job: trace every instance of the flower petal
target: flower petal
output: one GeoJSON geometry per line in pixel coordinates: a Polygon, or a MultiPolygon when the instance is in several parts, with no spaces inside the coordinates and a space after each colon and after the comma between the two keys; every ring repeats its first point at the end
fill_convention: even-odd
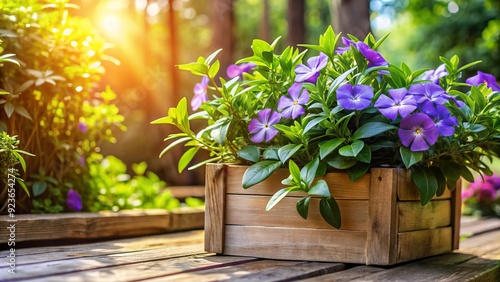
{"type": "Polygon", "coordinates": [[[410,149],[412,151],[424,151],[429,149],[429,145],[425,142],[424,138],[421,134],[415,136],[414,140],[410,149]]]}
{"type": "Polygon", "coordinates": [[[237,76],[241,75],[242,71],[242,69],[238,66],[233,64],[229,66],[228,67],[226,71],[228,77],[231,78],[237,77],[237,76]]]}

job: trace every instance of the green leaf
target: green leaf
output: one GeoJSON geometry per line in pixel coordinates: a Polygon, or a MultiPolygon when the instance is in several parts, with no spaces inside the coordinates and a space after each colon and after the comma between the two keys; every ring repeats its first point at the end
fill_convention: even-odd
{"type": "Polygon", "coordinates": [[[360,178],[367,173],[370,168],[370,164],[369,163],[359,162],[354,165],[354,166],[347,169],[348,176],[352,183],[353,182],[357,181],[360,178]]]}
{"type": "Polygon", "coordinates": [[[310,187],[315,178],[319,163],[319,159],[315,157],[315,159],[307,164],[301,169],[300,174],[300,178],[306,183],[307,187],[310,187]]]}
{"type": "Polygon", "coordinates": [[[309,205],[311,197],[310,196],[306,196],[302,198],[297,202],[296,207],[297,211],[302,218],[307,219],[308,215],[309,205]]]}
{"type": "Polygon", "coordinates": [[[302,144],[287,144],[279,149],[278,152],[279,157],[281,162],[284,163],[291,157],[293,156],[293,154],[297,152],[302,146],[302,144]]]}
{"type": "Polygon", "coordinates": [[[42,182],[38,181],[34,183],[32,189],[33,187],[33,193],[35,197],[40,195],[46,191],[47,187],[47,183],[46,182],[42,182]]]}
{"type": "Polygon", "coordinates": [[[400,147],[400,151],[401,157],[406,168],[409,169],[413,165],[421,161],[423,157],[423,152],[419,151],[420,152],[414,152],[409,149],[410,148],[405,147],[401,146],[403,147],[400,147]]]}
{"type": "Polygon", "coordinates": [[[175,141],[170,144],[160,153],[160,157],[161,157],[168,151],[172,148],[179,144],[183,142],[187,142],[187,141],[191,140],[191,137],[183,137],[185,138],[181,138],[175,141]]]}
{"type": "Polygon", "coordinates": [[[199,76],[207,75],[208,73],[208,66],[203,63],[187,63],[189,64],[184,64],[178,65],[178,68],[182,70],[186,70],[196,75],[201,75],[199,76]]]}
{"type": "Polygon", "coordinates": [[[352,139],[355,140],[372,137],[381,133],[394,129],[398,128],[392,125],[380,122],[370,122],[365,124],[358,128],[354,134],[353,133],[352,139]]]}
{"type": "Polygon", "coordinates": [[[271,174],[281,167],[282,163],[278,161],[265,160],[254,164],[248,168],[245,172],[243,176],[242,185],[245,189],[250,187],[263,181],[268,178],[271,174]]]}
{"type": "Polygon", "coordinates": [[[461,165],[459,166],[460,174],[466,181],[470,182],[474,182],[475,180],[473,175],[469,169],[465,165],[461,165]]]}
{"type": "Polygon", "coordinates": [[[237,155],[243,159],[250,161],[255,163],[259,161],[260,157],[260,151],[258,147],[254,145],[248,145],[237,152],[237,155]]]}
{"type": "Polygon", "coordinates": [[[436,194],[438,187],[438,183],[435,175],[429,168],[420,166],[413,166],[411,169],[413,182],[415,183],[418,189],[420,195],[420,199],[422,206],[428,203],[431,199],[436,194]]]}
{"type": "Polygon", "coordinates": [[[358,162],[355,158],[349,157],[345,157],[338,154],[334,154],[331,158],[327,159],[327,163],[332,167],[339,169],[345,169],[349,168],[353,166],[358,162]]]}
{"type": "Polygon", "coordinates": [[[304,128],[302,135],[306,133],[315,126],[326,119],[325,118],[324,116],[320,116],[322,117],[318,117],[308,122],[304,128]]]}
{"type": "Polygon", "coordinates": [[[430,167],[431,170],[434,174],[436,178],[437,184],[438,184],[436,194],[437,196],[441,196],[445,192],[446,186],[446,179],[444,175],[440,169],[437,167],[434,166],[430,167]]]}
{"type": "Polygon", "coordinates": [[[271,197],[266,206],[266,212],[270,210],[282,199],[290,192],[290,188],[283,188],[278,191],[271,197]]]}
{"type": "Polygon", "coordinates": [[[339,154],[346,157],[355,157],[360,153],[364,146],[365,145],[363,141],[357,140],[352,143],[352,144],[344,146],[339,149],[339,154]]]}
{"type": "Polygon", "coordinates": [[[442,172],[447,179],[452,181],[455,182],[460,178],[460,170],[456,169],[460,166],[455,162],[447,161],[442,161],[437,163],[436,164],[436,165],[442,172]]]}
{"type": "Polygon", "coordinates": [[[223,49],[219,49],[217,50],[210,55],[205,59],[205,64],[210,65],[213,60],[222,50],[223,49]]]}
{"type": "MultiPolygon", "coordinates": [[[[224,119],[220,119],[214,124],[214,128],[211,130],[210,135],[213,140],[222,145],[226,143],[227,138],[227,134],[231,121],[227,118],[222,118],[224,119]]],[[[187,119],[186,122],[187,124],[187,119]]]]}
{"type": "Polygon", "coordinates": [[[340,145],[345,141],[345,138],[335,138],[327,141],[324,141],[319,144],[320,154],[320,158],[323,159],[328,155],[331,153],[340,145]]]}
{"type": "Polygon", "coordinates": [[[251,47],[255,55],[256,56],[261,58],[265,60],[265,59],[262,54],[264,52],[272,52],[273,49],[272,48],[270,44],[262,40],[258,39],[254,39],[251,47]]]}
{"type": "Polygon", "coordinates": [[[29,190],[24,182],[24,180],[20,178],[16,178],[18,183],[23,189],[30,198],[30,195],[29,190]]]}
{"type": "Polygon", "coordinates": [[[309,191],[308,192],[309,195],[315,195],[325,197],[330,197],[330,191],[328,185],[325,180],[321,180],[323,179],[316,181],[309,191]]]}
{"type": "Polygon", "coordinates": [[[299,168],[296,163],[291,160],[289,163],[289,168],[290,174],[293,180],[296,184],[299,184],[300,182],[301,177],[301,173],[299,168]]]}
{"type": "Polygon", "coordinates": [[[371,158],[372,156],[370,146],[369,146],[366,144],[365,143],[362,149],[357,155],[355,158],[360,161],[368,164],[371,162],[371,158]]]}
{"type": "Polygon", "coordinates": [[[208,73],[208,77],[210,78],[215,78],[220,68],[220,64],[219,60],[216,60],[210,67],[208,73]]]}
{"type": "Polygon", "coordinates": [[[269,147],[265,149],[263,153],[263,157],[264,159],[279,160],[278,149],[280,148],[276,147],[269,147]]]}
{"type": "Polygon", "coordinates": [[[341,227],[341,221],[340,210],[337,203],[333,197],[330,197],[326,198],[322,198],[320,201],[320,213],[325,221],[332,226],[338,229],[341,227]]]}
{"type": "Polygon", "coordinates": [[[181,173],[183,173],[182,172],[192,160],[193,158],[200,148],[201,147],[193,147],[186,151],[181,157],[178,163],[178,172],[181,173]]]}

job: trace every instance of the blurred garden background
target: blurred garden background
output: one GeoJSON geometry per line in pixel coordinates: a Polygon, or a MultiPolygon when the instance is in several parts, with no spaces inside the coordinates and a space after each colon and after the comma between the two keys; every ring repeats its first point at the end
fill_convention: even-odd
{"type": "MultiPolygon", "coordinates": [[[[184,151],[174,149],[160,159],[159,154],[166,145],[162,140],[175,129],[149,123],[162,116],[183,97],[191,99],[197,78],[177,69],[176,65],[195,61],[199,55],[207,56],[219,48],[224,49],[218,56],[223,70],[238,59],[250,55],[252,39],[259,38],[270,42],[281,36],[277,49],[301,43],[314,43],[330,24],[335,31],[363,38],[370,32],[379,38],[386,34],[390,35],[380,51],[388,61],[397,64],[404,60],[413,69],[428,66],[438,67],[441,63],[436,54],[458,55],[464,64],[479,59],[484,62],[463,74],[464,79],[473,75],[479,68],[500,78],[500,0],[277,0],[57,0],[0,0],[0,131],[8,133],[0,136],[4,151],[16,152],[2,155],[2,181],[7,185],[7,173],[14,168],[19,181],[24,180],[26,187],[17,186],[18,212],[58,212],[74,210],[94,211],[145,208],[175,207],[181,205],[163,187],[202,185],[204,180],[204,168],[178,174],[176,163],[184,151]],[[72,197],[81,198],[82,206],[72,204],[72,197]],[[20,156],[24,158],[26,166],[19,162],[20,156]],[[16,150],[28,151],[32,156],[16,150]]],[[[7,201],[2,200],[1,212],[5,212],[7,201]]],[[[6,199],[8,194],[5,188],[0,195],[6,199]]]]}

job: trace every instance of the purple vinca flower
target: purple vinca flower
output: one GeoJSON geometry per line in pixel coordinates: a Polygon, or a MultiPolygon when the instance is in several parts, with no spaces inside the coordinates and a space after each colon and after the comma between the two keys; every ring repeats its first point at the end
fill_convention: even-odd
{"type": "Polygon", "coordinates": [[[417,84],[411,85],[407,93],[413,95],[416,100],[420,110],[426,114],[433,116],[437,116],[437,112],[436,105],[442,105],[449,101],[449,100],[453,100],[451,96],[446,93],[444,89],[437,85],[431,82],[429,82],[422,84],[417,84]]]}
{"type": "Polygon", "coordinates": [[[256,134],[251,137],[252,142],[259,143],[264,141],[268,142],[279,132],[273,125],[279,122],[282,116],[279,113],[275,112],[268,108],[261,110],[258,114],[258,119],[252,119],[248,125],[248,129],[251,134],[256,134]]]}
{"type": "Polygon", "coordinates": [[[315,84],[319,75],[321,70],[326,67],[328,61],[328,57],[324,54],[320,52],[319,56],[309,58],[307,62],[307,66],[302,64],[297,65],[295,69],[296,77],[294,82],[309,82],[315,84]]]}
{"type": "Polygon", "coordinates": [[[227,75],[229,78],[233,78],[239,76],[241,77],[244,72],[248,73],[249,72],[256,66],[254,63],[244,63],[240,65],[235,65],[233,64],[228,67],[226,71],[227,75]]]}
{"type": "Polygon", "coordinates": [[[344,84],[337,89],[337,98],[338,104],[342,107],[347,110],[363,110],[371,105],[371,100],[374,94],[371,86],[361,84],[353,86],[350,84],[344,84]]]}
{"type": "Polygon", "coordinates": [[[417,108],[416,101],[412,95],[407,95],[407,88],[400,88],[398,89],[393,89],[387,90],[392,99],[387,96],[382,94],[375,103],[374,106],[386,117],[392,120],[396,119],[399,113],[402,119],[411,113],[417,108]]]}
{"type": "Polygon", "coordinates": [[[81,197],[78,192],[77,192],[72,189],[71,188],[68,192],[67,199],[66,201],[69,209],[76,211],[78,211],[82,210],[82,201],[81,197]]]}
{"type": "Polygon", "coordinates": [[[282,96],[279,101],[278,106],[278,110],[282,112],[282,116],[286,118],[290,118],[295,119],[304,114],[305,112],[302,106],[306,104],[309,100],[309,94],[306,89],[302,89],[302,85],[299,83],[295,83],[289,88],[288,92],[292,98],[288,98],[287,96],[282,96]]]}
{"type": "Polygon", "coordinates": [[[342,43],[346,46],[344,47],[338,47],[336,50],[337,53],[342,54],[350,49],[351,45],[355,45],[355,42],[352,40],[348,38],[344,37],[342,37],[342,43]]]}
{"type": "Polygon", "coordinates": [[[83,121],[79,121],[78,125],[77,126],[78,130],[83,133],[85,134],[88,130],[88,125],[83,121]]]}
{"type": "Polygon", "coordinates": [[[471,84],[469,85],[477,86],[484,83],[488,87],[495,91],[500,91],[500,87],[497,82],[495,77],[493,75],[485,73],[478,71],[476,76],[471,77],[466,80],[466,83],[471,84]]]}
{"type": "Polygon", "coordinates": [[[438,68],[434,70],[430,70],[425,72],[422,78],[424,80],[431,80],[433,83],[438,84],[439,84],[439,80],[440,78],[448,75],[449,74],[446,70],[446,68],[445,64],[441,64],[438,68]]]}
{"type": "Polygon", "coordinates": [[[438,129],[438,131],[439,135],[444,136],[451,136],[455,133],[455,128],[458,124],[457,117],[451,115],[449,111],[446,107],[441,105],[437,105],[436,108],[437,112],[437,116],[432,116],[430,117],[434,119],[435,123],[435,125],[438,129]]]}
{"type": "Polygon", "coordinates": [[[383,57],[381,54],[374,50],[369,47],[366,43],[362,42],[357,42],[356,45],[357,49],[364,55],[368,62],[368,68],[380,66],[388,66],[389,64],[383,57]]]}
{"type": "Polygon", "coordinates": [[[209,78],[207,76],[203,76],[202,80],[201,82],[196,84],[194,88],[194,94],[195,94],[192,100],[191,101],[191,106],[193,111],[194,111],[198,110],[203,103],[207,101],[208,101],[207,91],[209,82],[209,78]]]}
{"type": "Polygon", "coordinates": [[[415,114],[407,116],[401,120],[399,129],[398,134],[403,145],[410,148],[411,151],[423,151],[428,150],[430,145],[432,145],[437,141],[438,135],[438,129],[435,125],[433,120],[428,116],[422,113],[415,113],[415,114]]]}

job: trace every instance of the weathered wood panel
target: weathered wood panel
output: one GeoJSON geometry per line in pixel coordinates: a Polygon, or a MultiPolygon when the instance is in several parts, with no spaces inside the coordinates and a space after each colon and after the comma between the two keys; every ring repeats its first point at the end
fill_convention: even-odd
{"type": "Polygon", "coordinates": [[[397,223],[396,197],[397,195],[397,170],[371,169],[371,180],[369,206],[368,235],[366,245],[366,264],[385,265],[394,263],[396,259],[397,249],[396,241],[397,223]]]}
{"type": "MultiPolygon", "coordinates": [[[[300,197],[284,197],[275,207],[266,213],[265,208],[270,197],[268,196],[236,195],[228,194],[226,197],[226,224],[230,224],[252,226],[265,226],[315,228],[337,230],[324,221],[319,211],[319,199],[315,198],[310,200],[309,214],[307,220],[303,219],[296,211],[296,204],[300,197]]],[[[342,222],[342,226],[341,230],[362,230],[366,231],[368,218],[368,201],[356,200],[337,200],[341,212],[342,222]]]]}
{"type": "Polygon", "coordinates": [[[226,185],[226,167],[222,164],[206,164],[206,179],[205,183],[206,189],[206,194],[205,205],[206,209],[205,220],[205,250],[209,252],[222,253],[224,249],[224,228],[226,185]]]}
{"type": "MultiPolygon", "coordinates": [[[[418,189],[413,182],[411,176],[411,171],[409,170],[400,169],[398,172],[398,201],[420,201],[420,196],[418,192],[418,189]]],[[[446,188],[442,196],[437,197],[435,196],[431,199],[447,199],[451,198],[451,192],[446,188]]]]}
{"type": "Polygon", "coordinates": [[[360,231],[332,231],[324,229],[291,228],[271,227],[266,227],[240,226],[226,225],[224,254],[233,255],[254,256],[264,258],[300,260],[327,261],[340,261],[354,263],[365,263],[365,254],[366,232],[360,231]]]}
{"type": "MultiPolygon", "coordinates": [[[[243,189],[241,185],[242,181],[242,177],[245,171],[249,167],[245,166],[228,165],[226,185],[227,185],[227,193],[232,194],[272,195],[279,190],[286,187],[280,183],[289,176],[289,171],[286,169],[279,169],[266,180],[247,189],[243,189]]],[[[368,192],[370,183],[369,173],[354,183],[349,180],[347,174],[343,173],[333,173],[328,173],[322,178],[331,184],[330,191],[333,197],[337,199],[368,199],[368,192]]],[[[307,194],[300,192],[293,193],[289,195],[302,196],[307,194]]]]}
{"type": "Polygon", "coordinates": [[[403,232],[415,230],[430,229],[439,227],[450,226],[452,222],[451,215],[451,200],[433,200],[423,207],[420,202],[413,201],[409,202],[399,202],[397,203],[399,218],[399,226],[398,231],[403,232]]]}
{"type": "Polygon", "coordinates": [[[431,256],[452,251],[452,227],[444,227],[435,229],[414,231],[399,233],[398,234],[397,246],[399,251],[398,256],[398,262],[403,262],[423,257],[431,256]]]}

